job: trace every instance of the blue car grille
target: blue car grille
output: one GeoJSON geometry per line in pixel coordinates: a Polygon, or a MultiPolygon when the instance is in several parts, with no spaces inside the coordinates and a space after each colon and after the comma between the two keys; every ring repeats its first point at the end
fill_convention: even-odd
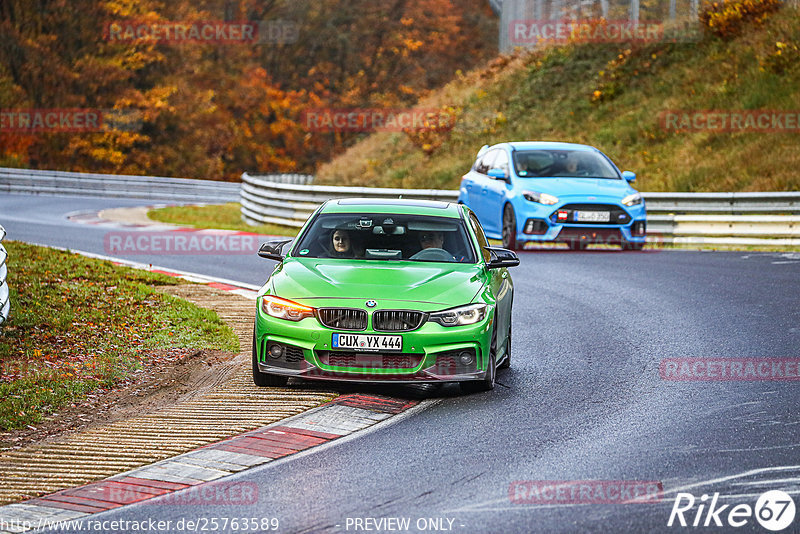
{"type": "Polygon", "coordinates": [[[605,204],[573,203],[564,205],[553,212],[549,218],[552,223],[557,224],[579,224],[583,225],[602,224],[607,225],[611,224],[624,225],[630,223],[631,219],[629,214],[618,205],[610,204],[605,204]],[[575,221],[575,211],[605,211],[610,213],[610,220],[606,222],[575,221]],[[566,218],[558,218],[558,212],[567,212],[566,218]]]}

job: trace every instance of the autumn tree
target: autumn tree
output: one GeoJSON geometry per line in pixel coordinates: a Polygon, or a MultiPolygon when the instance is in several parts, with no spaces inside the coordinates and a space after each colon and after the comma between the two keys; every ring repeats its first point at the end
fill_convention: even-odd
{"type": "Polygon", "coordinates": [[[269,172],[309,171],[356,138],[352,136],[307,133],[299,119],[308,107],[411,106],[428,91],[448,81],[457,69],[467,69],[495,53],[496,23],[486,2],[475,0],[390,0],[383,2],[360,0],[238,0],[158,0],[0,0],[0,109],[87,108],[103,110],[107,120],[103,131],[74,133],[58,132],[27,134],[0,130],[0,164],[71,170],[192,177],[235,180],[242,171],[269,172]],[[108,22],[219,21],[223,20],[296,25],[296,39],[285,42],[231,43],[159,42],[147,39],[116,42],[103,37],[108,22]]]}

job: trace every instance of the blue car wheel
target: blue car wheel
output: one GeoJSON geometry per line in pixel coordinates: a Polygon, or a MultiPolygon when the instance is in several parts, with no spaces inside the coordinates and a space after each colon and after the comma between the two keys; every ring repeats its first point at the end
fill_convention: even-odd
{"type": "Polygon", "coordinates": [[[503,247],[512,250],[517,250],[516,234],[517,232],[516,218],[514,210],[511,204],[506,204],[503,211],[502,232],[502,239],[503,247]]]}

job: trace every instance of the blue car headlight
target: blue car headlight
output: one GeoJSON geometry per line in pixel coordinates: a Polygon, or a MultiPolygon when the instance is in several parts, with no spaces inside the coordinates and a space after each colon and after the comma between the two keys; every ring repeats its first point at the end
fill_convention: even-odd
{"type": "Polygon", "coordinates": [[[429,315],[429,320],[446,327],[458,326],[475,324],[483,319],[486,315],[486,311],[488,307],[486,304],[472,304],[468,305],[432,313],[429,315]]]}
{"type": "Polygon", "coordinates": [[[628,206],[632,206],[637,205],[642,203],[643,199],[640,193],[638,192],[627,196],[622,199],[621,204],[628,206]]]}
{"type": "Polygon", "coordinates": [[[525,199],[529,201],[534,202],[540,203],[546,205],[553,205],[559,202],[558,197],[549,194],[526,190],[522,193],[525,199]]]}

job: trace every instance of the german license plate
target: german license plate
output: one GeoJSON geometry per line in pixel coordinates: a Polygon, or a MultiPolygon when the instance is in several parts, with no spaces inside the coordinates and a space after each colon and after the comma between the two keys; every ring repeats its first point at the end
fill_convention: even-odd
{"type": "Polygon", "coordinates": [[[352,349],[362,351],[402,351],[402,336],[382,335],[352,334],[332,333],[332,348],[345,349],[352,349]]]}
{"type": "Polygon", "coordinates": [[[574,220],[577,222],[610,222],[610,212],[606,211],[574,211],[574,220]]]}

